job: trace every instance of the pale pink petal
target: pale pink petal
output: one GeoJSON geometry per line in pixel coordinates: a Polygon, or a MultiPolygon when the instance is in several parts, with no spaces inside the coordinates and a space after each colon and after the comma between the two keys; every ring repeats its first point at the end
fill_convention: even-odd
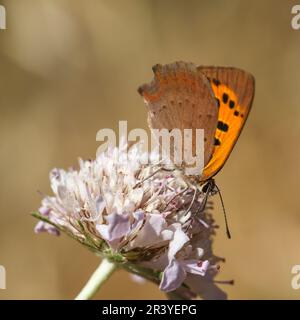
{"type": "Polygon", "coordinates": [[[176,228],[176,229],[173,235],[173,239],[170,241],[168,254],[169,260],[173,259],[173,258],[176,254],[184,245],[186,243],[189,241],[189,237],[180,229],[182,228],[176,228]]]}
{"type": "MultiPolygon", "coordinates": [[[[34,232],[37,233],[47,232],[48,233],[57,236],[61,235],[60,234],[59,230],[52,225],[43,221],[39,221],[36,225],[34,229],[34,232]]],[[[42,207],[39,208],[39,212],[41,215],[46,217],[49,218],[51,210],[48,208],[42,206],[42,207]]]]}
{"type": "Polygon", "coordinates": [[[159,214],[149,214],[146,221],[144,225],[140,230],[136,238],[132,241],[131,245],[132,249],[134,247],[145,247],[149,245],[153,245],[158,242],[162,241],[161,234],[162,230],[165,228],[166,222],[164,218],[159,214]]]}
{"type": "Polygon", "coordinates": [[[52,235],[59,236],[60,234],[59,230],[53,226],[45,222],[41,221],[39,221],[36,225],[33,232],[38,233],[46,232],[52,235]]]}
{"type": "Polygon", "coordinates": [[[143,221],[145,218],[145,213],[141,210],[137,210],[139,211],[136,211],[132,214],[134,218],[134,221],[131,227],[132,232],[136,231],[137,230],[142,226],[143,222],[143,221]]]}
{"type": "Polygon", "coordinates": [[[99,233],[103,239],[107,241],[111,246],[115,247],[116,242],[117,242],[122,238],[129,233],[130,229],[130,223],[128,215],[122,214],[113,213],[109,215],[108,215],[106,219],[108,224],[107,225],[101,224],[102,225],[97,225],[96,228],[99,233]]]}
{"type": "Polygon", "coordinates": [[[176,259],[172,259],[169,264],[165,269],[163,273],[162,279],[160,285],[160,290],[167,292],[173,291],[174,290],[178,288],[182,283],[186,277],[186,273],[184,269],[181,265],[176,259]]]}
{"type": "Polygon", "coordinates": [[[203,261],[199,260],[194,260],[194,259],[192,260],[181,260],[180,262],[183,267],[187,273],[188,272],[194,274],[203,276],[205,275],[209,265],[209,261],[207,260],[203,261]]]}

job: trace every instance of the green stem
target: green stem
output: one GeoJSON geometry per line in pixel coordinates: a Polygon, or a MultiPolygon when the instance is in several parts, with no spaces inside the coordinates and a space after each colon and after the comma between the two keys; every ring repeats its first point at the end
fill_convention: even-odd
{"type": "Polygon", "coordinates": [[[103,259],[99,266],[88,281],[81,291],[74,300],[87,300],[92,299],[99,289],[103,284],[117,268],[117,265],[114,263],[105,258],[103,258],[103,259]]]}

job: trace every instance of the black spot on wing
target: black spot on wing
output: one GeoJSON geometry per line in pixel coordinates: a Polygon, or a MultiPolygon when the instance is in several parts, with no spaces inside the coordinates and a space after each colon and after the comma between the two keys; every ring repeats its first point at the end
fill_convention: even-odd
{"type": "Polygon", "coordinates": [[[218,121],[217,128],[222,131],[225,132],[227,132],[229,127],[228,126],[227,124],[221,121],[218,121]]]}
{"type": "Polygon", "coordinates": [[[214,141],[214,145],[217,146],[221,145],[221,143],[219,139],[215,137],[214,141]]]}
{"type": "Polygon", "coordinates": [[[227,93],[223,93],[222,100],[224,104],[225,102],[225,105],[228,101],[229,97],[227,93]]]}

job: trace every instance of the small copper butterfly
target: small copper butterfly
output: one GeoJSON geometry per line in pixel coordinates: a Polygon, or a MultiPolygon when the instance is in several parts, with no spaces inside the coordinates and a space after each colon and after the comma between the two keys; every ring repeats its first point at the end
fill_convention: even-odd
{"type": "Polygon", "coordinates": [[[248,116],[253,101],[255,84],[254,77],[249,73],[238,68],[228,67],[201,66],[197,67],[193,63],[176,62],[171,64],[163,65],[158,64],[153,67],[154,79],[150,84],[145,84],[139,87],[138,91],[144,99],[148,108],[148,122],[151,129],[160,129],[165,128],[171,130],[175,128],[183,129],[187,128],[196,129],[194,128],[204,129],[204,169],[199,178],[201,184],[210,180],[222,168],[229,156],[240,134],[248,116]]]}

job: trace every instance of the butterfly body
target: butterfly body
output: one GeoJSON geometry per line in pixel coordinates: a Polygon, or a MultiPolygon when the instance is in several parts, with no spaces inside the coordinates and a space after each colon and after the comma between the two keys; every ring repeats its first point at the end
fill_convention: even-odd
{"type": "MultiPolygon", "coordinates": [[[[252,75],[240,69],[228,67],[210,67],[202,66],[196,67],[193,63],[177,62],[166,65],[157,65],[153,67],[154,77],[153,81],[149,84],[142,85],[138,90],[143,97],[148,109],[148,123],[151,129],[166,129],[171,130],[175,128],[183,129],[204,129],[204,168],[197,178],[201,184],[209,181],[222,168],[229,156],[241,132],[251,108],[254,92],[254,79],[252,75]]],[[[192,150],[195,154],[195,139],[192,139],[192,150]]]]}

